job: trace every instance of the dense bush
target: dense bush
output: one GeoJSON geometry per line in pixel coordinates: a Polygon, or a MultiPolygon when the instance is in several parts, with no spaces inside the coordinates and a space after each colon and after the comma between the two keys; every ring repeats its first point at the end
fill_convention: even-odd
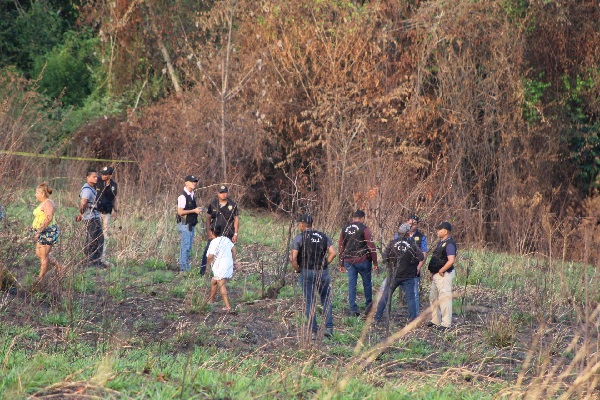
{"type": "Polygon", "coordinates": [[[44,0],[24,4],[25,9],[16,2],[12,5],[5,1],[0,11],[0,68],[11,65],[15,66],[28,77],[33,77],[33,66],[35,58],[43,55],[57,45],[61,43],[64,26],[58,11],[48,2],[44,0]]]}
{"type": "Polygon", "coordinates": [[[40,77],[39,88],[44,94],[54,99],[60,99],[62,103],[68,106],[82,106],[87,97],[96,89],[97,83],[94,79],[94,71],[98,66],[99,62],[96,55],[98,39],[93,37],[90,32],[85,31],[81,33],[69,32],[65,33],[65,38],[62,43],[43,55],[35,58],[35,64],[33,70],[34,75],[40,77]]]}

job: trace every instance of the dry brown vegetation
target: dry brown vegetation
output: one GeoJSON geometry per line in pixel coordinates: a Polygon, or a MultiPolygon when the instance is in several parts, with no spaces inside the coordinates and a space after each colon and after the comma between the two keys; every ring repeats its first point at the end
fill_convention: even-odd
{"type": "MultiPolygon", "coordinates": [[[[569,145],[573,138],[591,139],[600,130],[600,5],[593,0],[411,1],[226,0],[202,2],[120,1],[87,3],[80,22],[93,28],[100,39],[108,93],[128,104],[122,114],[92,120],[71,136],[61,137],[58,111],[35,91],[36,82],[24,80],[11,70],[0,71],[0,151],[135,161],[114,163],[126,214],[113,249],[117,265],[108,276],[88,274],[96,286],[91,291],[73,275],[60,300],[27,292],[27,277],[37,264],[24,258],[29,249],[18,224],[4,230],[0,250],[0,310],[18,322],[20,317],[47,341],[13,339],[10,350],[46,350],[81,342],[99,346],[143,346],[158,338],[182,353],[197,344],[209,349],[244,350],[277,366],[271,376],[297,396],[315,394],[296,382],[290,366],[337,368],[337,375],[323,383],[316,396],[342,394],[349,376],[358,376],[377,388],[410,375],[416,387],[426,375],[438,377],[438,384],[484,388],[503,383],[499,398],[593,398],[598,392],[598,324],[597,269],[571,265],[568,260],[600,264],[600,175],[585,183],[579,178],[584,152],[598,163],[591,141],[578,150],[569,145]],[[242,312],[224,316],[203,308],[200,290],[185,294],[179,289],[203,285],[201,277],[184,281],[168,271],[178,242],[172,232],[174,197],[181,188],[181,178],[191,172],[201,177],[201,199],[213,196],[212,183],[227,182],[245,209],[254,207],[292,215],[304,210],[316,214],[318,227],[334,232],[354,208],[365,208],[377,241],[385,242],[409,213],[418,213],[428,234],[439,220],[451,220],[460,246],[492,248],[534,257],[515,269],[513,260],[498,262],[484,257],[475,268],[460,260],[465,285],[459,292],[459,327],[444,337],[418,326],[404,327],[398,315],[396,335],[388,338],[376,329],[357,335],[355,324],[336,313],[342,344],[329,344],[299,361],[298,293],[245,305],[246,279],[261,274],[260,297],[278,297],[281,282],[292,282],[295,276],[286,276],[286,229],[277,230],[278,251],[256,243],[244,243],[245,265],[231,291],[242,312]],[[53,327],[39,318],[39,308],[58,315],[71,313],[67,326],[53,327]],[[498,267],[492,283],[471,275],[488,264],[498,267]],[[426,355],[403,356],[423,344],[433,344],[426,355]],[[147,260],[160,260],[162,267],[146,267],[147,260]],[[73,317],[78,300],[84,305],[80,316],[73,317]],[[359,343],[350,356],[348,338],[359,343]],[[156,295],[168,287],[167,302],[156,295]],[[237,323],[243,333],[229,334],[237,323]],[[149,315],[136,315],[149,305],[149,315]],[[123,329],[113,322],[124,317],[123,329]]],[[[0,152],[0,203],[31,208],[22,191],[47,177],[63,196],[57,202],[66,209],[74,204],[87,166],[104,167],[105,162],[36,158],[0,152]]],[[[86,394],[98,397],[118,396],[99,383],[68,377],[33,397],[86,394]]],[[[56,251],[77,272],[81,228],[62,214],[65,235],[56,251]]],[[[183,395],[186,381],[170,378],[183,395]]],[[[239,370],[241,361],[226,365],[228,373],[239,370]]],[[[152,366],[130,375],[151,376],[152,366]]],[[[212,360],[203,365],[219,371],[212,360]]],[[[245,366],[248,376],[260,374],[245,366]]]]}
{"type": "MultiPolygon", "coordinates": [[[[337,226],[353,208],[362,207],[378,219],[379,236],[395,229],[400,219],[411,211],[421,214],[429,225],[450,218],[458,227],[456,234],[461,241],[521,253],[561,254],[563,258],[598,263],[598,194],[592,183],[585,192],[575,179],[579,167],[569,161],[568,134],[582,124],[571,115],[575,105],[592,125],[599,115],[600,12],[595,1],[537,1],[421,2],[417,1],[327,2],[304,0],[294,2],[227,0],[204,5],[187,16],[181,3],[89,4],[85,18],[103,34],[103,53],[110,66],[107,83],[111,92],[134,91],[131,107],[123,118],[102,118],[81,128],[75,137],[50,147],[57,153],[94,157],[136,160],[136,165],[117,164],[121,180],[140,183],[145,194],[174,190],[173,181],[192,171],[208,183],[223,181],[241,185],[245,202],[263,207],[292,206],[287,195],[295,184],[305,201],[297,206],[315,213],[325,226],[337,226]],[[159,70],[173,91],[157,102],[152,82],[159,70]],[[563,82],[581,77],[594,84],[568,90],[563,82]],[[532,82],[550,85],[532,97],[532,82]],[[144,54],[152,54],[143,65],[135,62],[144,54]],[[138,29],[146,21],[148,29],[138,29]]],[[[8,127],[1,143],[4,149],[44,150],[39,134],[53,128],[30,130],[24,122],[43,121],[47,114],[39,111],[40,100],[27,99],[26,85],[5,82],[3,87],[21,87],[4,98],[1,124],[8,127]],[[17,117],[7,107],[28,111],[17,117]]],[[[1,155],[2,176],[46,170],[47,166],[1,155]]],[[[81,176],[82,166],[54,166],[68,176],[81,176]]]]}
{"type": "MultiPolygon", "coordinates": [[[[567,102],[569,94],[558,86],[564,75],[587,74],[598,82],[599,33],[590,16],[599,14],[594,2],[534,2],[528,5],[518,1],[453,2],[449,4],[395,1],[369,2],[359,9],[348,4],[306,1],[291,2],[219,2],[196,18],[197,28],[171,37],[172,56],[185,90],[181,95],[138,110],[122,123],[101,131],[112,141],[126,139],[118,155],[137,159],[140,175],[152,174],[153,185],[160,186],[189,170],[198,171],[207,181],[226,180],[252,187],[250,201],[263,205],[268,203],[262,196],[278,200],[291,183],[283,175],[302,175],[298,183],[307,197],[315,193],[319,201],[305,205],[330,225],[338,223],[352,209],[361,206],[380,215],[386,229],[393,229],[400,215],[412,211],[424,215],[431,224],[441,219],[453,219],[460,228],[461,240],[482,245],[493,244],[521,254],[549,252],[551,235],[560,242],[566,237],[568,257],[592,262],[598,260],[586,231],[597,228],[596,208],[582,197],[596,193],[579,193],[571,182],[577,171],[565,164],[564,132],[570,123],[560,102],[567,102]],[[554,85],[551,93],[532,104],[524,82],[540,77],[554,85]],[[577,218],[591,217],[584,227],[577,218]],[[527,109],[539,119],[525,118],[527,109]]],[[[598,91],[580,92],[588,116],[598,115],[598,91]]]]}

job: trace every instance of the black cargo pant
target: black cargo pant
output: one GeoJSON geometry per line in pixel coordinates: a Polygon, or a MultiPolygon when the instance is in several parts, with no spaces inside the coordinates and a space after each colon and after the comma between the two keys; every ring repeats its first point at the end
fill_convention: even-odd
{"type": "Polygon", "coordinates": [[[83,221],[86,228],[86,237],[84,246],[85,264],[89,265],[92,264],[100,264],[101,257],[104,244],[104,237],[102,227],[102,222],[100,218],[93,218],[88,220],[83,221]]]}

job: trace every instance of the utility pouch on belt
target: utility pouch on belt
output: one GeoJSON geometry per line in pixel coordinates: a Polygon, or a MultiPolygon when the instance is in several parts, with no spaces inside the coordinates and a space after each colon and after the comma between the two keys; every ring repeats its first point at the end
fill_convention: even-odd
{"type": "Polygon", "coordinates": [[[444,264],[440,265],[441,264],[441,260],[436,257],[432,257],[429,263],[428,268],[429,271],[434,274],[439,272],[439,271],[443,265],[444,264]]]}

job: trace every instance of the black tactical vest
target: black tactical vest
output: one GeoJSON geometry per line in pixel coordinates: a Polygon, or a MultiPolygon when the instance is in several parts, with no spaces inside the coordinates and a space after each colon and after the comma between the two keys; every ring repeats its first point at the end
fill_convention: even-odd
{"type": "MultiPolygon", "coordinates": [[[[195,226],[198,221],[198,215],[194,213],[188,214],[182,216],[177,215],[177,223],[183,223],[190,226],[195,226]]],[[[192,210],[198,207],[197,206],[195,199],[184,191],[183,189],[182,194],[186,200],[186,204],[183,210],[192,210]]]]}
{"type": "Polygon", "coordinates": [[[390,250],[389,257],[397,260],[401,259],[404,255],[410,248],[410,241],[405,238],[401,238],[392,242],[390,250]]]}
{"type": "Polygon", "coordinates": [[[392,272],[394,279],[408,279],[416,276],[417,272],[417,268],[419,261],[416,254],[419,249],[418,245],[414,242],[413,238],[408,237],[398,239],[390,243],[386,261],[392,263],[392,272]]]}
{"type": "Polygon", "coordinates": [[[421,247],[422,239],[424,235],[418,230],[417,229],[411,237],[414,241],[417,246],[421,247]]]}
{"type": "Polygon", "coordinates": [[[343,231],[344,254],[340,255],[342,259],[351,258],[358,258],[366,255],[370,255],[370,251],[364,237],[365,225],[359,222],[353,222],[344,227],[343,231]]]}
{"type": "Polygon", "coordinates": [[[110,178],[108,182],[99,180],[96,186],[97,195],[98,209],[101,213],[106,213],[110,214],[113,210],[116,196],[117,187],[115,182],[110,178]]]}
{"type": "MultiPolygon", "coordinates": [[[[440,246],[440,245],[437,246],[432,255],[428,268],[430,272],[434,274],[440,271],[441,268],[445,265],[448,260],[448,256],[446,252],[446,248],[447,244],[451,243],[457,246],[452,237],[451,237],[440,246]]],[[[450,268],[445,272],[450,272],[454,270],[454,265],[450,268]]]]}
{"type": "Polygon", "coordinates": [[[222,229],[222,235],[232,239],[234,235],[234,222],[235,218],[238,213],[237,204],[233,201],[228,199],[226,205],[221,206],[217,197],[210,203],[208,211],[211,215],[211,231],[216,227],[214,226],[220,225],[222,229]]]}
{"type": "Polygon", "coordinates": [[[328,248],[327,238],[325,234],[314,230],[307,230],[302,233],[302,239],[297,258],[299,264],[301,269],[318,270],[327,269],[326,260],[325,256],[328,248]]]}

